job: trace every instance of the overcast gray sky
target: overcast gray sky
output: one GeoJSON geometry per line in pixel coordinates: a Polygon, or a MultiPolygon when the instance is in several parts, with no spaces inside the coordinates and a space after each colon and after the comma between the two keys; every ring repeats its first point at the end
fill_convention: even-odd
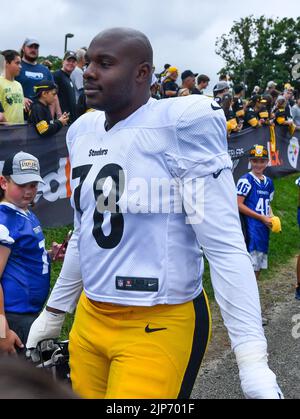
{"type": "Polygon", "coordinates": [[[154,49],[154,59],[157,72],[161,71],[164,64],[168,63],[178,66],[180,71],[190,69],[195,72],[207,74],[212,78],[212,85],[217,79],[217,73],[224,63],[215,53],[215,42],[217,37],[229,31],[234,21],[251,14],[258,16],[264,14],[270,17],[294,17],[299,16],[300,12],[299,0],[290,0],[283,2],[279,0],[252,0],[246,4],[240,0],[174,0],[170,1],[156,0],[54,0],[46,3],[39,0],[32,0],[28,2],[17,0],[13,2],[0,0],[1,23],[0,28],[0,51],[8,48],[19,49],[26,36],[36,37],[40,42],[40,55],[55,55],[62,56],[64,47],[64,37],[66,33],[74,33],[74,38],[68,40],[68,49],[75,50],[82,46],[88,46],[93,37],[103,29],[116,26],[126,26],[141,30],[149,37],[154,49]]]}

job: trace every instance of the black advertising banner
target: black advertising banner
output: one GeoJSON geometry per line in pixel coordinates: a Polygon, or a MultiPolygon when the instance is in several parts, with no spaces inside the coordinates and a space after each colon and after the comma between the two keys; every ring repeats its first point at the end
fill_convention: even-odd
{"type": "Polygon", "coordinates": [[[0,171],[2,171],[3,163],[6,158],[15,152],[22,151],[32,154],[38,158],[40,162],[41,172],[45,185],[40,184],[35,205],[33,209],[40,221],[43,227],[56,227],[73,223],[73,211],[70,205],[69,198],[71,194],[69,181],[70,177],[68,154],[65,141],[67,128],[62,128],[57,135],[47,138],[39,137],[33,127],[25,126],[14,126],[0,127],[0,171]]]}
{"type": "Polygon", "coordinates": [[[269,149],[270,165],[265,173],[272,178],[285,176],[300,171],[300,160],[299,156],[300,140],[300,131],[297,131],[291,136],[287,127],[276,127],[274,131],[275,136],[272,140],[271,132],[269,127],[264,127],[256,129],[249,128],[231,136],[228,141],[229,153],[233,161],[233,174],[236,181],[250,169],[247,153],[254,144],[264,145],[269,149]]]}
{"type": "MultiPolygon", "coordinates": [[[[73,212],[69,200],[71,195],[70,184],[70,168],[65,140],[67,128],[63,128],[54,136],[47,138],[42,138],[37,135],[33,127],[25,126],[1,126],[0,131],[0,172],[2,171],[3,161],[10,155],[19,151],[24,151],[34,155],[40,160],[41,172],[45,185],[40,185],[35,204],[34,211],[40,220],[43,227],[54,227],[73,223],[73,212]]],[[[280,177],[300,171],[299,147],[300,143],[300,131],[297,131],[291,136],[287,127],[276,127],[273,137],[269,126],[257,129],[248,129],[231,136],[228,141],[229,153],[233,161],[233,174],[236,181],[249,170],[249,162],[247,156],[248,150],[255,144],[265,145],[268,149],[271,157],[270,164],[266,174],[272,177],[280,177]]]]}

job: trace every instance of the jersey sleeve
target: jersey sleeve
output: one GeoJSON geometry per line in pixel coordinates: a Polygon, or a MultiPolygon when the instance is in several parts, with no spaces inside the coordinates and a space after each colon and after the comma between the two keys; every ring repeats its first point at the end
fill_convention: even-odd
{"type": "Polygon", "coordinates": [[[226,169],[216,178],[210,175],[203,178],[197,183],[190,181],[183,186],[184,191],[183,200],[189,222],[194,230],[199,244],[202,248],[210,266],[211,279],[215,294],[215,298],[220,307],[222,315],[230,337],[233,350],[242,343],[256,341],[266,342],[262,326],[261,312],[258,289],[256,280],[250,257],[247,251],[239,219],[235,187],[231,171],[226,169]]]}
{"type": "Polygon", "coordinates": [[[10,248],[12,247],[12,246],[15,242],[14,236],[14,232],[9,231],[9,230],[5,225],[1,224],[1,219],[0,222],[0,245],[10,248]]]}
{"type": "Polygon", "coordinates": [[[77,219],[75,216],[74,231],[68,244],[63,265],[61,271],[49,298],[47,305],[58,310],[65,312],[73,313],[75,310],[82,291],[82,283],[79,258],[78,243],[78,238],[80,229],[80,225],[77,223],[77,219]]]}
{"type": "Polygon", "coordinates": [[[225,168],[232,168],[232,163],[228,151],[227,133],[225,116],[223,110],[212,100],[200,96],[196,96],[192,103],[182,114],[179,118],[176,125],[176,146],[177,150],[173,149],[165,154],[166,156],[170,171],[175,178],[186,178],[193,179],[205,176],[209,174],[216,173],[225,168]]]}
{"type": "Polygon", "coordinates": [[[240,178],[237,184],[237,195],[247,197],[249,194],[252,188],[252,186],[248,179],[245,177],[241,177],[243,178],[240,178]]]}

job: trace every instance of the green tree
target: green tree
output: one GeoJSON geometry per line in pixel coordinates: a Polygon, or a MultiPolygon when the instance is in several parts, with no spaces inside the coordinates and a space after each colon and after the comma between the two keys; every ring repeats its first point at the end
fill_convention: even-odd
{"type": "Polygon", "coordinates": [[[57,56],[49,55],[46,57],[40,56],[39,59],[39,63],[43,63],[45,61],[50,61],[52,65],[51,70],[53,72],[61,68],[63,60],[57,56]]]}
{"type": "Polygon", "coordinates": [[[285,82],[300,86],[300,80],[296,81],[292,80],[292,69],[294,64],[292,60],[295,54],[300,53],[300,17],[294,18],[273,19],[262,16],[256,18],[252,15],[234,22],[230,32],[219,37],[216,42],[216,53],[223,58],[226,64],[219,73],[228,73],[235,83],[246,82],[250,93],[255,85],[259,85],[264,89],[268,81],[273,80],[282,88],[285,82]]]}

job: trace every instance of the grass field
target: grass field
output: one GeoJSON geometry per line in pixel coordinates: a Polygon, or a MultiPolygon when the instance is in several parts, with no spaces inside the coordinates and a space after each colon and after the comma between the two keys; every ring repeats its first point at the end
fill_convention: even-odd
{"type": "MultiPolygon", "coordinates": [[[[271,234],[269,258],[269,267],[268,271],[263,272],[261,276],[261,280],[267,280],[271,281],[273,275],[279,267],[284,264],[299,251],[299,232],[296,218],[298,202],[298,191],[295,185],[295,179],[300,175],[294,175],[275,180],[275,197],[272,206],[273,212],[281,218],[283,230],[281,234],[271,234]]],[[[72,226],[66,226],[66,227],[50,229],[44,229],[46,239],[47,247],[49,247],[52,241],[61,242],[72,226]]],[[[204,279],[204,285],[210,299],[214,298],[210,278],[208,264],[206,263],[204,279]]],[[[61,267],[61,263],[56,263],[52,265],[51,284],[53,286],[59,274],[61,267]]],[[[63,338],[66,338],[72,322],[72,316],[68,316],[63,331],[63,338]]]]}

